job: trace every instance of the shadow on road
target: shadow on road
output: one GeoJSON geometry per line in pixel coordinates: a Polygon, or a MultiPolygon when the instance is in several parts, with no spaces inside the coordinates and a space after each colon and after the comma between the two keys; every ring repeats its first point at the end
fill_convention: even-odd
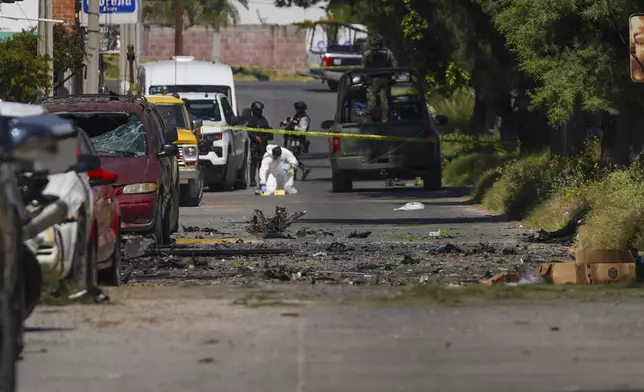
{"type": "Polygon", "coordinates": [[[325,86],[326,87],[314,88],[307,88],[303,89],[303,91],[310,92],[318,93],[322,93],[337,94],[329,89],[329,88],[325,86]]]}
{"type": "MultiPolygon", "coordinates": [[[[330,218],[310,219],[302,218],[297,220],[298,223],[318,224],[357,225],[393,225],[408,224],[421,225],[444,224],[463,224],[486,223],[495,223],[508,221],[502,216],[481,216],[479,217],[464,217],[442,218],[409,218],[405,217],[395,218],[366,218],[362,219],[358,218],[330,218]]],[[[400,211],[404,214],[406,212],[400,211]]]]}
{"type": "Polygon", "coordinates": [[[409,198],[425,199],[448,198],[462,197],[469,196],[471,191],[470,187],[446,187],[436,191],[428,191],[421,188],[409,187],[396,187],[392,188],[354,188],[353,192],[358,194],[361,196],[371,198],[390,198],[394,199],[409,198]]]}
{"type": "Polygon", "coordinates": [[[73,328],[51,327],[25,327],[25,332],[28,333],[43,333],[62,332],[66,332],[72,331],[76,330],[73,328]]]}

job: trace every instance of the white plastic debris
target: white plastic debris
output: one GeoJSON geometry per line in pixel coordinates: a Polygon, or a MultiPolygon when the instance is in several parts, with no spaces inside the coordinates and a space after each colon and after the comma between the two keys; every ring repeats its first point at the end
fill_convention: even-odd
{"type": "Polygon", "coordinates": [[[409,202],[407,203],[401,207],[394,209],[394,211],[410,211],[423,210],[425,205],[419,202],[409,202]]]}
{"type": "Polygon", "coordinates": [[[441,231],[439,228],[438,230],[433,232],[429,232],[429,236],[432,237],[440,237],[441,235],[441,231]]]}

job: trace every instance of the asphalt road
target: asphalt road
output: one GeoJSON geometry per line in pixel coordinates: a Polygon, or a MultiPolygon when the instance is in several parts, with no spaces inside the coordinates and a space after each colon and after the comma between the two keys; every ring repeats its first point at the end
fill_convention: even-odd
{"type": "MultiPolygon", "coordinates": [[[[171,392],[179,391],[384,391],[593,391],[644,388],[642,340],[638,339],[644,307],[641,303],[524,303],[511,305],[496,303],[450,308],[430,304],[415,306],[332,305],[278,302],[269,307],[249,307],[236,300],[251,288],[231,288],[224,284],[178,287],[152,282],[147,286],[125,287],[110,292],[113,304],[54,308],[40,307],[28,322],[32,328],[27,337],[27,349],[21,365],[21,391],[138,391],[171,392]]],[[[328,161],[324,159],[326,139],[314,139],[312,156],[304,161],[314,168],[310,181],[296,183],[298,195],[279,197],[256,197],[251,190],[228,192],[206,192],[202,206],[181,209],[180,225],[215,228],[228,233],[232,239],[249,237],[244,226],[256,207],[270,214],[278,204],[292,212],[306,210],[307,214],[293,224],[292,232],[305,228],[334,232],[334,237],[296,239],[297,243],[333,241],[355,231],[371,231],[371,243],[402,241],[426,243],[435,242],[514,244],[522,238],[518,224],[505,222],[468,204],[459,188],[428,192],[410,187],[389,189],[379,182],[356,183],[354,193],[330,194],[328,161]],[[420,211],[393,211],[411,200],[425,204],[420,211]],[[440,228],[443,234],[439,239],[427,235],[440,228]]],[[[294,100],[306,101],[314,125],[333,117],[335,95],[317,83],[238,83],[239,108],[259,99],[266,105],[266,114],[272,126],[291,113],[294,100]]],[[[386,286],[296,285],[295,298],[304,298],[303,293],[334,291],[346,290],[355,296],[389,290],[386,286]]],[[[469,259],[456,255],[453,262],[468,268],[469,259]]],[[[329,258],[329,268],[342,261],[342,256],[329,258]]],[[[485,262],[499,264],[498,253],[485,262]]]]}

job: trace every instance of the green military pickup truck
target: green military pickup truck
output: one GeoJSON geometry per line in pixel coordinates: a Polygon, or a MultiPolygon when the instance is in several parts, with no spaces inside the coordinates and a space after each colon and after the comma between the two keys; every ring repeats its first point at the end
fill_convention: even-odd
{"type": "MultiPolygon", "coordinates": [[[[405,180],[421,177],[423,181],[423,188],[427,190],[441,189],[442,181],[441,172],[442,168],[441,153],[437,124],[447,123],[447,118],[439,115],[434,118],[428,113],[424,83],[415,70],[408,68],[390,68],[386,69],[355,69],[347,72],[340,78],[335,119],[323,122],[322,128],[338,136],[329,137],[329,154],[332,173],[332,192],[347,192],[352,190],[353,181],[366,180],[383,180],[395,178],[405,180]],[[371,74],[382,75],[384,71],[391,79],[389,113],[389,120],[385,123],[368,121],[365,115],[366,103],[366,87],[371,74]],[[428,142],[389,140],[370,140],[351,138],[352,134],[369,134],[374,135],[432,139],[436,142],[428,142]]],[[[378,117],[379,104],[374,115],[378,117]]]]}

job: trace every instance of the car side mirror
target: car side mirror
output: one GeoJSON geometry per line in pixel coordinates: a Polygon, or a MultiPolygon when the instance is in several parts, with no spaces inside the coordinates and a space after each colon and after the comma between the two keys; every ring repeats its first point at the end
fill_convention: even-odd
{"type": "Polygon", "coordinates": [[[191,119],[192,125],[192,129],[193,131],[198,129],[202,127],[203,125],[203,120],[197,118],[193,118],[191,119]]]}
{"type": "Polygon", "coordinates": [[[73,170],[79,173],[86,173],[98,170],[100,169],[101,163],[100,159],[98,156],[90,154],[80,154],[77,158],[77,162],[73,170]]]}
{"type": "Polygon", "coordinates": [[[95,170],[87,172],[90,180],[90,186],[94,186],[111,185],[115,184],[118,179],[118,175],[115,173],[103,170],[104,169],[100,168],[95,170]]]}
{"type": "Polygon", "coordinates": [[[449,122],[449,118],[447,116],[443,115],[436,115],[435,120],[437,125],[444,125],[448,123],[449,122]]]}
{"type": "Polygon", "coordinates": [[[321,128],[324,130],[328,130],[332,128],[335,122],[334,120],[327,120],[323,122],[322,121],[321,128]]]}
{"type": "Polygon", "coordinates": [[[171,126],[167,128],[163,135],[164,137],[164,143],[172,143],[178,140],[178,132],[176,127],[171,126]]]}
{"type": "Polygon", "coordinates": [[[157,152],[157,157],[166,157],[175,156],[179,154],[178,146],[174,144],[164,144],[161,150],[158,154],[157,152]]]}

